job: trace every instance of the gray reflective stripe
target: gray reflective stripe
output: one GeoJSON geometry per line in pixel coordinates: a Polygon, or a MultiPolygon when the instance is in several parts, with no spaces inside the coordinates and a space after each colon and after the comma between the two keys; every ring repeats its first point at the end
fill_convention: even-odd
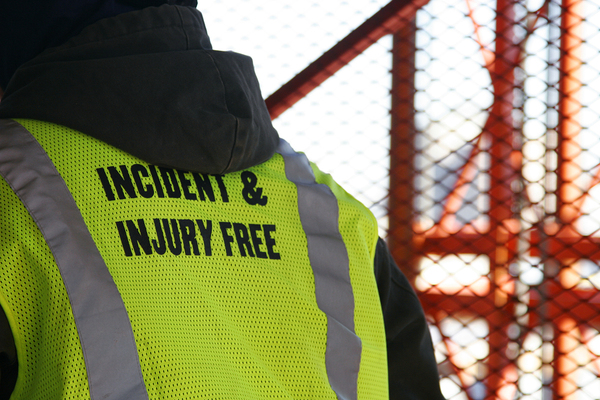
{"type": "Polygon", "coordinates": [[[297,153],[282,139],[277,152],[284,157],[286,177],[296,185],[298,193],[298,207],[302,226],[307,238],[308,253],[315,279],[316,300],[319,307],[327,316],[327,343],[325,359],[329,383],[340,400],[357,400],[357,383],[360,364],[362,345],[354,330],[354,297],[349,272],[349,260],[347,251],[340,232],[338,223],[339,211],[337,200],[328,186],[316,183],[315,177],[307,159],[303,154],[297,153]]]}
{"type": "Polygon", "coordinates": [[[18,196],[37,224],[54,256],[68,294],[83,351],[91,396],[91,400],[129,400],[148,399],[131,325],[121,297],[115,284],[64,181],[58,173],[48,156],[33,136],[19,124],[11,120],[0,120],[0,173],[18,196]]]}

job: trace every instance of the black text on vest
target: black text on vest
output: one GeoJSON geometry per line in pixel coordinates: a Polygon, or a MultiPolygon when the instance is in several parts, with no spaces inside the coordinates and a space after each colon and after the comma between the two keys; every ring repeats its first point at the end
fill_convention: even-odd
{"type": "MultiPolygon", "coordinates": [[[[115,223],[124,252],[127,257],[156,254],[161,255],[168,253],[175,255],[213,256],[212,241],[213,222],[209,220],[203,220],[155,218],[151,221],[142,219],[119,221],[115,223]]],[[[276,250],[276,241],[274,235],[276,231],[275,225],[269,224],[248,224],[232,222],[218,222],[221,234],[218,238],[223,240],[226,256],[256,257],[265,259],[280,260],[281,256],[276,250]]]]}
{"type": "Polygon", "coordinates": [[[194,173],[151,165],[147,166],[139,164],[129,166],[123,165],[100,168],[96,170],[106,196],[109,201],[120,199],[136,198],[140,197],[147,198],[157,197],[162,198],[183,198],[189,200],[216,201],[215,186],[223,202],[229,202],[229,196],[221,175],[211,175],[194,173]]]}

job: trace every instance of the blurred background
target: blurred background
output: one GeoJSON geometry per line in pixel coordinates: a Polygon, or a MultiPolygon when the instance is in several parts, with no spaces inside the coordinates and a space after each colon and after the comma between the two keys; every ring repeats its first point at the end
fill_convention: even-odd
{"type": "Polygon", "coordinates": [[[435,346],[443,392],[449,400],[518,399],[555,400],[600,400],[600,0],[398,0],[329,0],[325,1],[257,0],[199,2],[215,49],[236,51],[252,56],[276,129],[297,150],[302,151],[372,210],[400,268],[410,279],[427,314],[435,346]]]}

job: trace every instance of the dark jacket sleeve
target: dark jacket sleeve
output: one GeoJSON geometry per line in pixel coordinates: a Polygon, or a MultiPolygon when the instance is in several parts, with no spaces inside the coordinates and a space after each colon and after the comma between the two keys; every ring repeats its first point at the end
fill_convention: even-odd
{"type": "Polygon", "coordinates": [[[407,279],[394,262],[384,241],[379,239],[376,250],[375,261],[375,272],[383,313],[387,344],[390,400],[443,400],[439,384],[439,377],[430,334],[421,305],[415,293],[407,279]]]}
{"type": "Polygon", "coordinates": [[[4,400],[9,398],[16,382],[18,367],[16,351],[12,333],[9,323],[4,311],[0,306],[0,400],[4,400]]]}

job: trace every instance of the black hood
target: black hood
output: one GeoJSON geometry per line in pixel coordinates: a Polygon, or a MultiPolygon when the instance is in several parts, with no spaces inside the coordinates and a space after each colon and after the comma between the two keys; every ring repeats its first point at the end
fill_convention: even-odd
{"type": "Polygon", "coordinates": [[[50,48],[18,69],[8,85],[0,104],[0,118],[28,118],[60,124],[77,130],[108,143],[153,164],[197,172],[219,174],[236,171],[264,162],[273,155],[279,139],[271,123],[250,58],[236,53],[213,51],[200,12],[190,7],[165,5],[126,13],[102,20],[86,28],[78,35],[59,47],[50,48]]]}

